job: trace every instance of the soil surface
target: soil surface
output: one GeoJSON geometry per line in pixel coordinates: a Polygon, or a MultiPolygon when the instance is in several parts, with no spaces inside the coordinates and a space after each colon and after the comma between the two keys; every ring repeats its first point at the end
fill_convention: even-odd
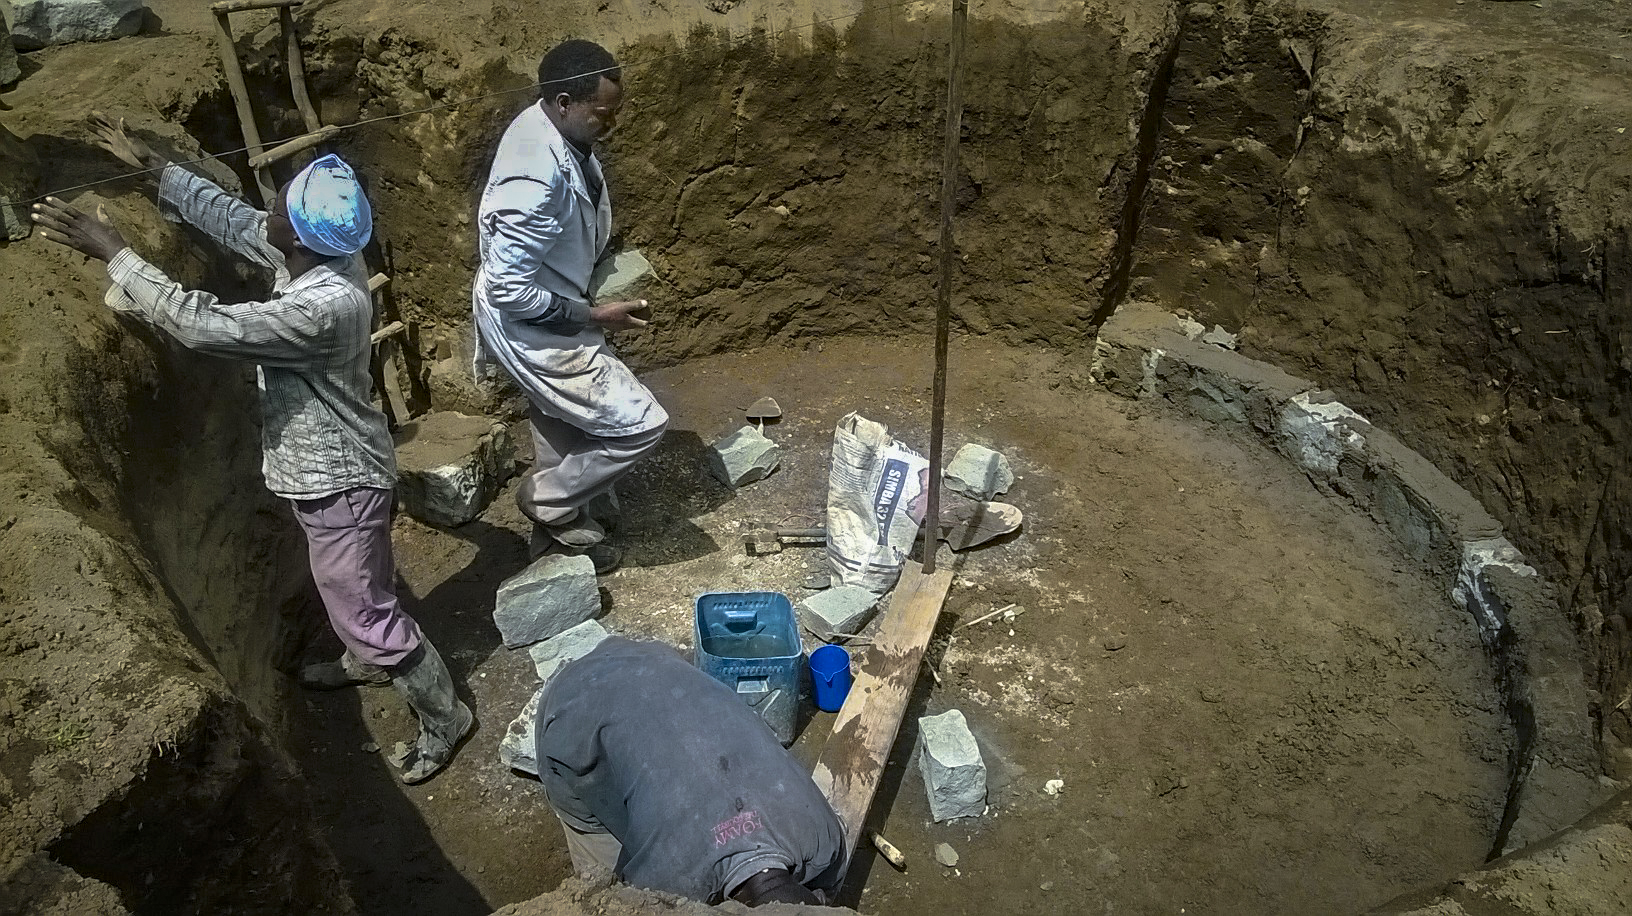
{"type": "MultiPolygon", "coordinates": [[[[1507,747],[1490,671],[1470,621],[1367,519],[1333,505],[1279,458],[1086,388],[1074,361],[964,340],[952,351],[947,448],[975,441],[1008,454],[1019,479],[1005,498],[1027,513],[1022,533],[952,558],[956,576],[930,654],[940,682],[923,675],[873,820],[911,860],[902,874],[863,851],[845,901],[869,912],[1318,912],[1356,910],[1483,861],[1500,814],[1507,747]],[[912,756],[915,717],[952,708],[967,715],[989,766],[989,812],[984,818],[934,825],[912,756]],[[1018,618],[961,629],[957,624],[1013,603],[1018,618]],[[959,851],[957,869],[938,867],[932,850],[943,841],[959,851]]],[[[408,603],[472,698],[482,727],[446,774],[416,789],[396,786],[379,752],[412,735],[408,710],[387,690],[310,697],[295,745],[362,912],[476,913],[553,889],[570,871],[562,839],[535,782],[501,765],[496,744],[537,683],[527,652],[502,648],[490,618],[496,586],[525,565],[524,527],[508,491],[479,521],[445,531],[398,519],[398,562],[408,603]]],[[[690,649],[693,598],[702,591],[776,589],[798,600],[805,575],[824,566],[817,548],[749,558],[741,537],[755,526],[820,524],[832,427],[854,409],[921,448],[928,434],[928,339],[886,344],[845,341],[700,359],[649,378],[675,420],[661,450],[622,483],[624,568],[603,580],[608,628],[690,649]],[[734,493],[708,475],[703,448],[742,423],[741,410],[764,394],[777,398],[786,416],[765,430],[784,450],[780,470],[734,493]]],[[[813,762],[833,717],[814,715],[794,751],[813,762]]]]}
{"type": "MultiPolygon", "coordinates": [[[[906,730],[876,824],[912,859],[905,875],[863,856],[848,901],[874,911],[1354,911],[1482,861],[1500,809],[1509,740],[1471,627],[1367,520],[1324,502],[1304,479],[1258,449],[1110,399],[1085,383],[1092,333],[1128,292],[1238,332],[1243,350],[1331,387],[1476,494],[1568,600],[1562,627],[1583,641],[1609,773],[1632,776],[1632,655],[1632,164],[1632,5],[1584,0],[1526,3],[1287,0],[1001,3],[976,4],[957,196],[960,266],[948,451],[974,440],[1010,454],[1026,531],[963,557],[913,713],[964,710],[991,766],[991,813],[972,823],[930,825],[906,730]],[[951,627],[1008,603],[1027,610],[1010,625],[951,627]],[[932,864],[938,842],[960,851],[956,871],[932,864]]],[[[475,704],[482,727],[447,775],[414,790],[397,787],[380,752],[412,732],[395,694],[296,695],[282,671],[330,653],[296,528],[259,480],[253,375],[112,317],[101,304],[102,268],[33,237],[0,248],[0,912],[52,901],[71,912],[347,909],[346,885],[362,911],[480,913],[557,886],[568,865],[535,785],[498,764],[496,742],[533,687],[529,658],[501,648],[489,617],[496,585],[525,565],[522,521],[506,493],[481,520],[448,532],[400,518],[396,531],[404,593],[475,704]]],[[[759,523],[820,521],[829,435],[837,418],[854,409],[924,443],[939,160],[946,24],[934,5],[815,0],[737,3],[332,0],[299,12],[314,95],[327,123],[381,117],[336,144],[367,175],[379,222],[369,265],[392,272],[380,317],[407,323],[402,380],[413,408],[503,413],[468,384],[471,209],[494,142],[522,101],[539,53],[567,34],[595,35],[624,54],[631,93],[626,121],[605,151],[621,240],[652,255],[661,323],[625,346],[677,419],[664,447],[625,484],[627,568],[604,581],[609,627],[686,645],[692,597],[701,590],[798,586],[820,557],[807,549],[748,559],[739,539],[759,523]],[[733,494],[704,473],[703,450],[766,393],[788,412],[766,431],[786,448],[778,474],[733,494]]],[[[125,170],[90,143],[84,116],[100,107],[187,159],[242,146],[202,4],[156,0],[143,36],[26,54],[0,117],[0,189],[11,198],[59,189],[82,207],[104,203],[136,247],[185,282],[243,298],[265,287],[160,217],[136,181],[73,189],[125,170]]],[[[265,137],[300,133],[270,12],[233,17],[265,137]]],[[[242,154],[195,166],[232,188],[247,174],[242,154]]],[[[828,723],[815,717],[795,751],[814,760],[828,723]]]]}

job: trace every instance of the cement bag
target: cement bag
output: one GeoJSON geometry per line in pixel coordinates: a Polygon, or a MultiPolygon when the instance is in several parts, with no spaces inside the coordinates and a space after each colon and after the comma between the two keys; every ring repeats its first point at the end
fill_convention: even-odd
{"type": "Polygon", "coordinates": [[[827,547],[830,570],[843,585],[859,586],[880,595],[892,588],[912,547],[923,515],[928,481],[928,460],[891,437],[885,426],[852,413],[839,420],[834,436],[827,502],[827,547]]]}

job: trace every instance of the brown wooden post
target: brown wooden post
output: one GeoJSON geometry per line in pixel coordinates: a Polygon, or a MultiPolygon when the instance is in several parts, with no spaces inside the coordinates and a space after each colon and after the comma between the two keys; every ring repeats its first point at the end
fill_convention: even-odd
{"type": "MultiPolygon", "coordinates": [[[[225,76],[235,104],[248,154],[252,158],[260,155],[264,149],[254,117],[247,88],[237,55],[228,16],[228,10],[211,7],[215,17],[217,38],[225,76]]],[[[263,206],[271,206],[277,195],[265,167],[253,169],[256,186],[263,206]]]]}
{"type": "Polygon", "coordinates": [[[292,11],[289,6],[279,7],[279,17],[286,50],[286,67],[294,100],[309,132],[317,132],[322,125],[309,94],[306,70],[292,11]]]}
{"type": "Polygon", "coordinates": [[[958,149],[961,131],[961,73],[967,14],[967,0],[954,0],[949,61],[948,93],[941,201],[940,252],[940,271],[937,302],[931,436],[929,460],[929,486],[924,519],[924,574],[934,574],[936,556],[939,548],[940,506],[950,311],[954,261],[953,223],[958,167],[958,149]]]}

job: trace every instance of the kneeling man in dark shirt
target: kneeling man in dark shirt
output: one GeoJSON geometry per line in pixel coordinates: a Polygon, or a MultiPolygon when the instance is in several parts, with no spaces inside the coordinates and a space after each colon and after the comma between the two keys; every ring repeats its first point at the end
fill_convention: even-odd
{"type": "Polygon", "coordinates": [[[841,823],[806,771],[780,744],[772,731],[727,687],[692,666],[667,645],[611,637],[553,677],[539,708],[535,732],[540,777],[550,802],[564,826],[574,865],[581,875],[607,869],[625,883],[714,903],[730,897],[750,906],[773,902],[824,903],[840,882],[844,853],[841,823]]]}

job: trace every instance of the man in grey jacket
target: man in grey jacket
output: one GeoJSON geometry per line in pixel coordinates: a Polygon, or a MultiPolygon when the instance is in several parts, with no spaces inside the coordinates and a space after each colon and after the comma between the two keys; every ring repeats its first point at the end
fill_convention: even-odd
{"type": "Polygon", "coordinates": [[[610,53],[592,42],[570,39],[545,54],[539,66],[540,100],[515,116],[496,152],[478,214],[480,262],[473,290],[477,376],[494,362],[516,381],[530,401],[535,453],[533,468],[517,490],[518,506],[533,523],[532,553],[560,552],[588,554],[600,573],[616,567],[619,555],[604,542],[605,528],[584,509],[659,444],[669,416],[607,344],[604,331],[645,327],[646,301],[596,303],[588,292],[592,271],[611,234],[611,204],[593,144],[613,130],[622,101],[621,71],[610,53]]]}
{"type": "Polygon", "coordinates": [[[611,636],[581,658],[561,668],[544,688],[534,729],[537,770],[550,805],[562,823],[575,870],[586,876],[605,870],[631,885],[675,893],[712,904],[730,897],[750,906],[773,902],[819,903],[835,892],[842,877],[845,851],[842,825],[809,773],[780,743],[775,734],[734,691],[691,665],[669,646],[611,636]]]}
{"type": "Polygon", "coordinates": [[[108,306],[162,330],[191,350],[256,363],[262,404],[263,468],[269,490],[289,500],[308,541],[311,566],[332,626],[347,649],[340,660],[302,670],[302,685],[317,688],[394,684],[415,711],[421,730],[401,776],[408,784],[423,781],[444,767],[474,725],[472,713],[458,698],[442,658],[397,601],[390,538],[390,518],[396,474],[393,446],[383,414],[372,405],[369,370],[372,305],[358,252],[372,233],[371,209],[350,167],[332,154],[315,161],[281,189],[271,212],[259,211],[155,153],[118,124],[96,114],[92,123],[103,147],[128,164],[159,174],[159,203],[166,216],[187,222],[232,252],[273,274],[272,295],[266,301],[230,303],[202,290],[187,290],[136,253],[102,213],[85,214],[52,197],[33,209],[44,236],[108,264],[108,306]]]}

